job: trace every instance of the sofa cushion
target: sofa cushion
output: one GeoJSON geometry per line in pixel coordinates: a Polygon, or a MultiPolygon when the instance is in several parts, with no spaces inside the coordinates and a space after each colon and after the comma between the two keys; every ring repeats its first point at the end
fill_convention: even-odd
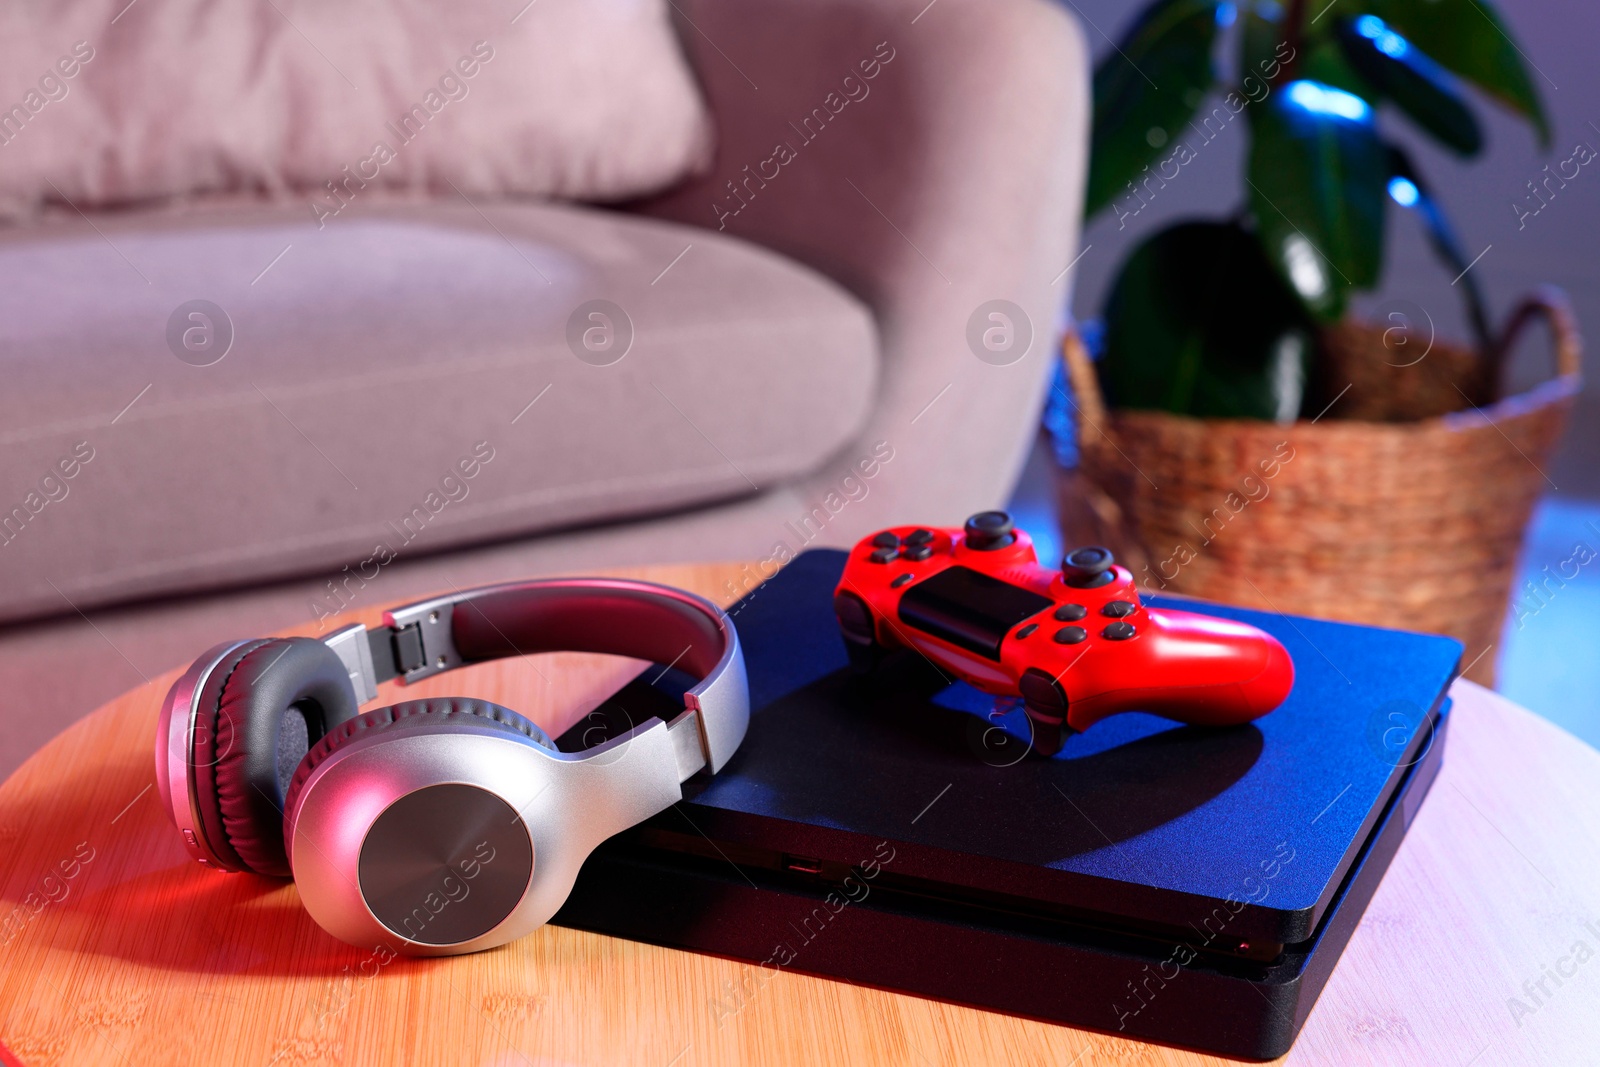
{"type": "Polygon", "coordinates": [[[876,336],[869,311],[829,280],[769,251],[709,232],[597,209],[554,205],[456,204],[371,204],[320,231],[296,209],[237,203],[181,213],[137,213],[41,223],[0,233],[0,446],[0,619],[137,597],[312,572],[373,578],[396,559],[463,543],[671,510],[766,489],[816,469],[862,425],[877,374],[876,336]]]}
{"type": "Polygon", "coordinates": [[[277,194],[324,218],[379,188],[490,195],[512,193],[592,200],[616,200],[668,186],[707,160],[711,122],[668,19],[666,0],[543,0],[525,5],[497,0],[229,0],[169,0],[132,4],[125,0],[19,0],[0,8],[0,214],[26,215],[44,201],[66,200],[79,208],[196,192],[247,191],[277,194]]]}

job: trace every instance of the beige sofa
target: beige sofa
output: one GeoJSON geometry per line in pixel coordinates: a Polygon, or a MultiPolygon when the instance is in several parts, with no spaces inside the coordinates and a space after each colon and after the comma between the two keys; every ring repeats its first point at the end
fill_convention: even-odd
{"type": "Polygon", "coordinates": [[[268,632],[340,610],[516,576],[677,559],[781,560],[809,546],[844,544],[889,521],[954,522],[1007,499],[1037,425],[1078,229],[1087,132],[1088,60],[1077,25],[1049,0],[773,0],[682,0],[677,29],[715,118],[717,151],[710,171],[650,200],[617,207],[457,198],[422,203],[373,197],[318,231],[300,207],[231,197],[167,208],[75,213],[0,230],[0,359],[6,360],[0,510],[35,497],[0,538],[1,775],[78,716],[226,638],[268,632]],[[231,312],[235,348],[204,377],[168,353],[147,309],[174,307],[200,291],[231,312]],[[599,296],[624,309],[634,337],[619,361],[579,360],[569,339],[574,308],[599,296]],[[967,335],[975,310],[993,299],[1020,305],[1034,336],[1022,359],[979,359],[967,335]],[[895,58],[847,110],[799,129],[845,74],[886,42],[895,58]],[[773,163],[779,137],[801,148],[773,163]],[[285,261],[252,278],[285,245],[285,261]]]}

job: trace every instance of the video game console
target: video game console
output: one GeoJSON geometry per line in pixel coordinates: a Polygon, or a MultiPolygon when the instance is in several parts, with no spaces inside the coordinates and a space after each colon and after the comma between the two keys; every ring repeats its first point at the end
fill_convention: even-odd
{"type": "Polygon", "coordinates": [[[1022,698],[1031,724],[1034,750],[1054,756],[1065,738],[1112,715],[1139,709],[1196,726],[1228,726],[1256,720],[1281,705],[1294,683],[1294,666],[1283,644],[1253,625],[1193,612],[1144,607],[1129,571],[1115,564],[1110,550],[1093,545],[1068,553],[1059,572],[1039,565],[1031,539],[1002,511],[972,515],[962,529],[891,528],[862,539],[851,551],[834,595],[834,607],[851,659],[859,669],[871,670],[888,648],[915,648],[937,668],[986,693],[1022,698]]]}
{"type": "MultiPolygon", "coordinates": [[[[752,713],[746,741],[717,777],[691,781],[681,803],[601,845],[584,865],[574,892],[552,922],[747,961],[750,983],[793,970],[1232,1056],[1270,1058],[1284,1053],[1300,1030],[1421,805],[1443,759],[1449,719],[1446,689],[1460,666],[1461,644],[1449,639],[1149,595],[1144,613],[1180,610],[1255,627],[1284,646],[1297,667],[1292,691],[1273,713],[1232,728],[1195,727],[1136,712],[1106,717],[1050,758],[1033,755],[1023,701],[973,688],[909,647],[885,651],[873,675],[854,673],[831,601],[855,553],[820,549],[804,552],[728,609],[746,656],[752,713]]],[[[600,732],[679,707],[687,678],[663,665],[648,668],[556,744],[578,750],[600,732]]],[[[703,1005],[711,1026],[728,1024],[743,1000],[722,994],[703,1005]]]]}

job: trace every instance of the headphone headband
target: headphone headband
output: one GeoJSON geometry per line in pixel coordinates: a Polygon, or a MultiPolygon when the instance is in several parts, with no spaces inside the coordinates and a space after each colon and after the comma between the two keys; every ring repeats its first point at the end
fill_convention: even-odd
{"type": "Polygon", "coordinates": [[[666,724],[677,756],[680,783],[704,768],[717,773],[743,740],[749,718],[748,693],[737,633],[725,613],[703,597],[657,583],[615,578],[560,578],[483,586],[385,611],[383,626],[372,630],[355,623],[322,639],[345,666],[359,704],[376,699],[376,685],[394,679],[405,685],[455,668],[502,657],[554,651],[575,651],[623,655],[682,668],[700,681],[685,694],[685,711],[666,724]]]}

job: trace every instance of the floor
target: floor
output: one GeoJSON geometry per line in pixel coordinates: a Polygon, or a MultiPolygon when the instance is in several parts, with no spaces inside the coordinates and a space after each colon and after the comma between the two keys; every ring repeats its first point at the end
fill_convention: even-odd
{"type": "MultiPolygon", "coordinates": [[[[1499,648],[1499,692],[1600,749],[1600,500],[1553,494],[1541,502],[1529,529],[1518,583],[1499,648]]],[[[1063,547],[1055,516],[1053,497],[1053,459],[1047,437],[1040,435],[1009,509],[1018,524],[1032,534],[1042,560],[1059,559],[1063,547]]]]}

